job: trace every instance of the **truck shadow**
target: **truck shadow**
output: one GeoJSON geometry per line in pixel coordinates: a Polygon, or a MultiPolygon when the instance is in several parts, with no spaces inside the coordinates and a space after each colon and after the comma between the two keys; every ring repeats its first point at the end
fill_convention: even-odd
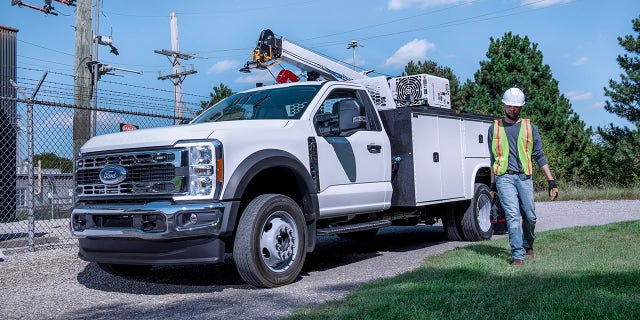
{"type": "MultiPolygon", "coordinates": [[[[155,295],[197,293],[218,292],[230,288],[249,290],[256,289],[245,284],[236,269],[231,255],[227,254],[223,263],[212,265],[205,265],[158,266],[153,268],[146,274],[142,276],[128,277],[114,276],[100,269],[96,263],[90,263],[78,274],[77,279],[80,284],[90,289],[112,292],[155,295]]],[[[324,271],[380,256],[385,252],[407,252],[433,246],[447,241],[441,227],[422,226],[412,227],[390,227],[383,229],[374,238],[357,240],[346,240],[336,236],[325,236],[319,237],[315,251],[307,255],[306,261],[298,281],[314,271],[324,271]]]]}

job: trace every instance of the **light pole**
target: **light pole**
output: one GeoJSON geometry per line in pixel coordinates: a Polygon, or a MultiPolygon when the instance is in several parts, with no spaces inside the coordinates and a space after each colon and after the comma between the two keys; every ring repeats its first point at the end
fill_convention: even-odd
{"type": "Polygon", "coordinates": [[[347,49],[353,49],[353,63],[354,71],[356,71],[356,48],[359,47],[364,47],[364,45],[357,42],[357,40],[351,40],[348,44],[347,49]]]}

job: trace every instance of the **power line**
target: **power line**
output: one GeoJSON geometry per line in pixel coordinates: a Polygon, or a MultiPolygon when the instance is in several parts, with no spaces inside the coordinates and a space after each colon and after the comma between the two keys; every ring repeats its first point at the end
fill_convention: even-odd
{"type": "Polygon", "coordinates": [[[58,61],[45,60],[43,59],[35,58],[22,55],[17,55],[17,57],[27,59],[35,60],[49,63],[62,65],[72,67],[72,68],[75,67],[71,64],[68,64],[62,63],[58,61]]]}
{"type": "Polygon", "coordinates": [[[37,47],[50,51],[65,55],[72,56],[72,57],[75,55],[58,50],[52,49],[41,45],[35,44],[24,40],[18,39],[17,40],[17,41],[37,47]]]}

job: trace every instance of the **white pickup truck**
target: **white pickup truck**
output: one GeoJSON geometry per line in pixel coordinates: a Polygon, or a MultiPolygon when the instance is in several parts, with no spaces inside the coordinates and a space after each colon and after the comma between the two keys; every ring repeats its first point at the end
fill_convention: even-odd
{"type": "Polygon", "coordinates": [[[491,119],[486,116],[456,113],[446,106],[445,91],[430,92],[432,100],[445,101],[445,106],[395,106],[387,79],[371,78],[365,82],[311,81],[259,87],[235,94],[216,104],[186,125],[131,131],[94,137],[84,145],[75,161],[76,203],[70,218],[71,233],[79,238],[79,258],[99,264],[106,271],[123,275],[143,272],[156,265],[223,262],[225,253],[232,252],[239,273],[248,284],[261,287],[273,287],[291,283],[298,277],[307,253],[313,251],[318,236],[335,235],[353,238],[374,236],[379,228],[392,225],[435,224],[440,218],[449,239],[475,241],[491,238],[493,231],[490,218],[491,201],[489,195],[490,171],[486,135],[491,119]]]}

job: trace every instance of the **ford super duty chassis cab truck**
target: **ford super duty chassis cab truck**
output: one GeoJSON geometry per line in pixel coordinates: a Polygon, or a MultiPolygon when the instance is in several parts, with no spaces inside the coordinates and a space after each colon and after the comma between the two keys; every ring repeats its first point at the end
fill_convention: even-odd
{"type": "Polygon", "coordinates": [[[475,241],[492,237],[489,157],[486,136],[492,117],[457,113],[451,110],[448,80],[428,75],[419,75],[395,78],[369,77],[274,35],[270,30],[263,30],[251,60],[242,70],[259,69],[284,61],[307,72],[307,80],[339,80],[298,82],[294,73],[280,73],[277,80],[283,84],[259,87],[235,94],[212,106],[186,125],[130,131],[94,137],[83,146],[75,160],[75,205],[70,218],[71,233],[79,239],[79,257],[97,264],[108,272],[123,275],[141,273],[156,265],[224,262],[225,253],[231,253],[240,275],[249,284],[260,287],[274,287],[290,283],[298,277],[307,253],[314,250],[318,236],[335,235],[351,238],[373,237],[380,228],[392,225],[434,224],[440,219],[449,239],[475,241]]]}
{"type": "Polygon", "coordinates": [[[486,137],[490,119],[481,115],[458,114],[448,108],[424,106],[388,107],[381,96],[373,97],[362,83],[331,81],[308,81],[255,88],[231,96],[213,106],[186,125],[130,131],[93,137],[83,146],[75,161],[76,203],[70,218],[71,233],[79,238],[79,257],[116,274],[139,273],[155,265],[223,262],[225,253],[231,252],[242,279],[255,286],[270,287],[288,284],[298,277],[307,253],[313,251],[318,236],[372,237],[379,228],[394,225],[435,224],[439,218],[449,239],[476,241],[490,238],[494,232],[490,222],[489,159],[486,137]]]}

